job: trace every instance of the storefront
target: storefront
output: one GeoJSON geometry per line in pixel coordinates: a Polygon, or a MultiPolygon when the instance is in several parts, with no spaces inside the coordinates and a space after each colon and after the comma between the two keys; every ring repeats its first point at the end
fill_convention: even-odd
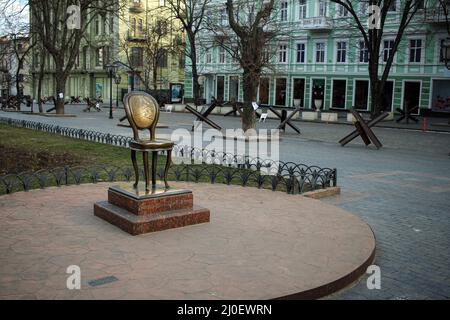
{"type": "Polygon", "coordinates": [[[431,108],[433,112],[450,112],[450,80],[446,80],[442,79],[443,80],[434,79],[436,80],[432,80],[432,93],[431,108]]]}

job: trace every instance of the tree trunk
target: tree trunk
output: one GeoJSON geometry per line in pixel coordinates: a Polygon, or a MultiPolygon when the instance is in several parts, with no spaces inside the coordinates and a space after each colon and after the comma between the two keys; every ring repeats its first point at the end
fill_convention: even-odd
{"type": "Polygon", "coordinates": [[[65,86],[67,78],[66,76],[61,73],[57,72],[55,77],[56,81],[56,96],[55,101],[56,113],[59,114],[64,114],[64,106],[65,86]],[[62,94],[62,97],[59,95],[62,94]]]}
{"type": "Polygon", "coordinates": [[[154,66],[152,72],[153,89],[156,91],[157,89],[157,73],[158,75],[157,68],[157,64],[154,64],[154,66]]]}
{"type": "Polygon", "coordinates": [[[200,105],[201,103],[200,98],[201,100],[200,85],[198,80],[199,78],[197,67],[196,55],[195,36],[195,35],[191,33],[190,35],[189,33],[190,51],[190,55],[192,68],[193,94],[194,104],[196,105],[200,105]]]}
{"type": "Polygon", "coordinates": [[[40,66],[38,81],[37,96],[39,112],[42,113],[44,112],[41,99],[42,93],[42,84],[44,77],[45,59],[41,59],[43,60],[40,66]]]}
{"type": "Polygon", "coordinates": [[[244,100],[242,118],[242,128],[245,132],[250,129],[255,129],[255,125],[256,121],[255,114],[252,103],[256,101],[257,94],[257,90],[259,83],[259,75],[250,70],[244,70],[243,75],[243,84],[244,90],[243,92],[244,100]]]}

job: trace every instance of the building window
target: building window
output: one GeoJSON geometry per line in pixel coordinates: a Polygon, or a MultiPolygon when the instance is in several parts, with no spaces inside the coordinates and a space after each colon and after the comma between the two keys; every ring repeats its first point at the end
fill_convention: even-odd
{"type": "Polygon", "coordinates": [[[337,8],[337,15],[340,17],[347,17],[348,15],[348,10],[342,5],[340,5],[336,4],[337,8]]]}
{"type": "Polygon", "coordinates": [[[325,61],[325,43],[316,43],[316,63],[324,63],[325,61]]]}
{"type": "Polygon", "coordinates": [[[365,41],[360,41],[359,44],[359,62],[362,63],[368,63],[368,49],[367,45],[365,41]]]}
{"type": "Polygon", "coordinates": [[[422,40],[420,39],[411,39],[410,41],[409,60],[410,63],[419,63],[421,62],[422,46],[422,40]]]}
{"type": "Polygon", "coordinates": [[[305,58],[306,52],[305,43],[298,43],[297,46],[297,51],[296,62],[299,63],[305,63],[305,58]]]}
{"type": "Polygon", "coordinates": [[[165,6],[165,0],[159,0],[159,5],[161,6],[165,6]]]}
{"type": "Polygon", "coordinates": [[[103,50],[102,56],[103,54],[103,60],[104,64],[109,64],[111,62],[110,59],[110,47],[108,46],[104,46],[102,52],[103,50]]]}
{"type": "Polygon", "coordinates": [[[393,40],[386,40],[382,43],[384,43],[383,54],[383,61],[386,62],[387,62],[389,58],[393,52],[394,42],[393,40]]]}
{"type": "Polygon", "coordinates": [[[220,13],[220,18],[221,24],[222,26],[226,26],[228,22],[228,14],[226,9],[222,9],[220,13]]]}
{"type": "Polygon", "coordinates": [[[94,27],[94,31],[95,35],[99,35],[100,33],[100,21],[98,17],[95,21],[94,27]]]}
{"type": "Polygon", "coordinates": [[[365,15],[369,14],[368,13],[369,2],[367,1],[361,1],[360,0],[359,5],[360,14],[364,16],[365,15]]]}
{"type": "Polygon", "coordinates": [[[134,67],[139,67],[143,66],[143,48],[139,47],[134,47],[132,48],[131,57],[131,65],[134,67]]]}
{"type": "Polygon", "coordinates": [[[319,17],[323,17],[327,16],[327,5],[326,0],[319,0],[319,4],[318,2],[319,8],[319,17]]]}
{"type": "Polygon", "coordinates": [[[285,44],[281,44],[280,46],[279,44],[278,57],[278,62],[281,63],[286,63],[287,61],[287,45],[285,44]]]}
{"type": "Polygon", "coordinates": [[[393,12],[397,11],[397,0],[393,0],[390,4],[388,8],[388,12],[393,12]]]}
{"type": "Polygon", "coordinates": [[[134,35],[136,31],[136,20],[137,19],[133,18],[131,20],[131,30],[134,35]]]}
{"type": "Polygon", "coordinates": [[[225,49],[223,47],[219,47],[218,52],[218,62],[221,64],[225,63],[225,49]]]}
{"type": "Polygon", "coordinates": [[[288,2],[286,1],[282,1],[280,5],[280,17],[281,21],[287,21],[288,15],[288,2]]]}
{"type": "Polygon", "coordinates": [[[418,0],[417,7],[419,9],[424,9],[425,5],[425,1],[424,0],[420,0],[419,2],[418,0]]]}
{"type": "Polygon", "coordinates": [[[440,41],[439,56],[439,61],[440,63],[444,63],[445,62],[444,59],[444,47],[445,39],[441,39],[440,41]]]}
{"type": "Polygon", "coordinates": [[[306,0],[299,0],[299,19],[305,19],[307,16],[307,7],[306,0]]]}
{"type": "Polygon", "coordinates": [[[96,64],[94,64],[98,67],[104,66],[103,65],[103,48],[97,48],[96,51],[95,58],[96,64]]]}
{"type": "Polygon", "coordinates": [[[115,32],[114,31],[114,18],[112,15],[109,20],[110,20],[109,25],[110,34],[111,33],[115,32]]]}
{"type": "Polygon", "coordinates": [[[165,68],[167,68],[168,62],[168,55],[167,50],[163,48],[164,49],[160,49],[158,56],[158,67],[165,68]]]}
{"type": "Polygon", "coordinates": [[[341,42],[337,42],[337,51],[336,62],[339,63],[345,63],[346,61],[346,57],[347,43],[343,41],[339,41],[341,42]]]}
{"type": "Polygon", "coordinates": [[[211,51],[208,47],[208,49],[206,49],[205,54],[205,63],[208,64],[212,63],[212,58],[211,51]]]}
{"type": "Polygon", "coordinates": [[[180,68],[184,68],[185,66],[185,55],[183,51],[181,54],[180,52],[179,59],[179,66],[180,68]]]}
{"type": "Polygon", "coordinates": [[[144,20],[140,19],[138,21],[138,32],[141,33],[143,32],[143,21],[144,20]]]}

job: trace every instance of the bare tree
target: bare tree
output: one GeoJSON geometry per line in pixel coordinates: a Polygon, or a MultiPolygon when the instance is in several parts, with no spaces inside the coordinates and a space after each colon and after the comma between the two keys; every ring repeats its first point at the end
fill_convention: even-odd
{"type": "Polygon", "coordinates": [[[189,45],[186,49],[186,55],[191,62],[193,85],[194,104],[199,105],[201,96],[197,63],[197,56],[198,52],[197,45],[197,36],[204,26],[203,24],[205,17],[205,12],[207,7],[213,0],[166,0],[165,8],[171,13],[171,17],[181,23],[182,28],[185,32],[189,45]]]}
{"type": "Polygon", "coordinates": [[[127,66],[133,74],[135,74],[144,85],[146,90],[157,89],[158,79],[158,73],[159,67],[163,65],[170,55],[174,56],[180,53],[182,49],[182,44],[178,37],[174,36],[171,29],[170,31],[169,21],[157,18],[153,21],[148,21],[146,26],[139,30],[130,29],[130,33],[121,40],[120,49],[125,55],[127,62],[127,66]],[[130,44],[133,38],[139,39],[136,44],[130,44]],[[151,74],[151,77],[145,76],[151,74]]]}
{"type": "Polygon", "coordinates": [[[384,88],[391,70],[396,52],[397,52],[405,31],[416,14],[418,9],[423,6],[424,0],[408,0],[402,1],[401,7],[396,9],[395,13],[399,19],[394,23],[398,25],[391,49],[387,51],[387,55],[384,63],[380,63],[380,57],[382,50],[383,37],[387,28],[388,23],[393,23],[388,19],[388,15],[393,9],[396,4],[396,0],[364,0],[358,2],[365,8],[372,8],[369,6],[375,6],[379,8],[379,15],[374,12],[363,12],[356,6],[356,2],[351,0],[332,0],[330,1],[345,8],[355,24],[357,29],[361,35],[368,53],[368,69],[371,91],[371,107],[372,115],[381,114],[384,88]],[[380,67],[382,71],[379,73],[380,67]]]}
{"type": "Polygon", "coordinates": [[[225,9],[226,11],[226,17],[220,16],[212,20],[209,29],[214,35],[213,46],[219,46],[229,53],[233,59],[237,62],[241,69],[243,77],[243,98],[242,127],[244,131],[255,128],[255,113],[251,102],[256,102],[258,89],[261,75],[271,64],[277,39],[280,35],[280,30],[278,25],[279,17],[277,17],[276,0],[266,1],[251,1],[227,0],[225,9]],[[226,18],[229,25],[225,26],[225,18],[226,18]]]}
{"type": "Polygon", "coordinates": [[[1,55],[12,63],[10,66],[10,70],[2,70],[9,74],[10,83],[15,83],[16,93],[19,97],[18,101],[21,101],[22,87],[22,82],[28,81],[28,75],[24,69],[29,56],[34,45],[29,42],[30,33],[29,26],[29,22],[27,18],[27,4],[17,0],[0,0],[0,16],[3,22],[1,28],[3,38],[6,42],[2,47],[1,55]]]}
{"type": "Polygon", "coordinates": [[[439,5],[441,9],[442,7],[442,12],[446,23],[447,31],[447,32],[450,38],[450,19],[449,15],[450,11],[450,1],[448,0],[439,0],[439,5]]]}
{"type": "Polygon", "coordinates": [[[32,26],[34,30],[34,34],[38,35],[36,41],[40,41],[43,47],[53,59],[55,70],[56,93],[55,106],[57,114],[64,114],[64,95],[66,83],[71,71],[74,68],[79,51],[81,42],[92,20],[99,16],[105,17],[107,13],[116,13],[120,11],[120,1],[110,0],[48,0],[44,1],[40,0],[29,0],[29,4],[31,13],[32,26]],[[80,28],[71,26],[68,20],[80,17],[80,28]],[[79,7],[79,15],[67,9],[73,5],[79,7]],[[78,17],[72,17],[74,13],[78,17]]]}

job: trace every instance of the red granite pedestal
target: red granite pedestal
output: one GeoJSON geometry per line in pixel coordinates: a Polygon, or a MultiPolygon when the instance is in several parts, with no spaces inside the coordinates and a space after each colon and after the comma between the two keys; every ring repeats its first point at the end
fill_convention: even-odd
{"type": "Polygon", "coordinates": [[[123,183],[116,186],[110,187],[108,191],[108,201],[102,201],[94,204],[94,214],[112,224],[133,235],[137,235],[152,232],[209,222],[210,220],[210,210],[193,204],[193,194],[191,190],[178,189],[174,190],[161,188],[146,192],[143,184],[139,184],[138,188],[134,188],[130,183],[123,183]]]}

